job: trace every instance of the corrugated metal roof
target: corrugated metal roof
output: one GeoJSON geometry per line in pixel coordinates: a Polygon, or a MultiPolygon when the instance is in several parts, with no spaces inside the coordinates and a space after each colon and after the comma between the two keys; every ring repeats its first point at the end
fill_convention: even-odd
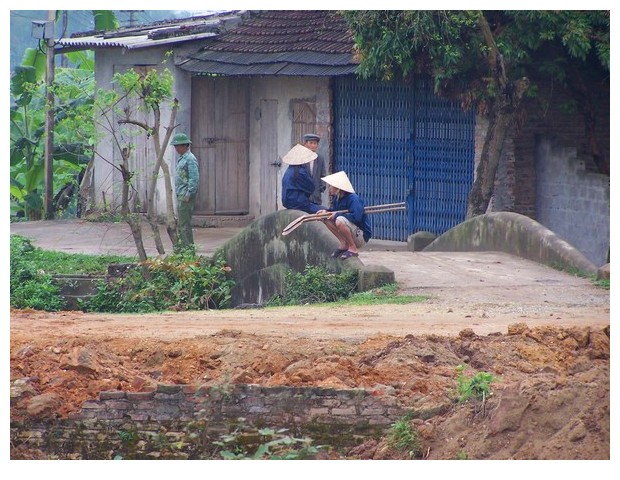
{"type": "Polygon", "coordinates": [[[117,48],[134,49],[186,42],[204,39],[215,36],[241,21],[241,11],[227,11],[204,16],[173,20],[131,27],[125,27],[114,31],[100,32],[90,32],[75,34],[68,38],[63,38],[56,40],[57,48],[60,52],[68,50],[107,48],[117,48]]]}
{"type": "Polygon", "coordinates": [[[218,36],[205,40],[201,48],[193,52],[186,52],[177,57],[176,66],[195,74],[250,75],[295,75],[326,76],[347,75],[355,72],[357,65],[353,55],[354,40],[342,16],[333,11],[260,11],[251,13],[238,26],[218,36]]]}
{"type": "Polygon", "coordinates": [[[143,35],[120,38],[103,38],[99,36],[85,37],[73,39],[59,39],[56,43],[64,47],[76,47],[82,49],[107,48],[113,47],[131,49],[152,47],[164,44],[169,44],[204,39],[218,34],[211,32],[204,32],[200,34],[181,36],[170,38],[154,40],[147,35],[143,35]]]}

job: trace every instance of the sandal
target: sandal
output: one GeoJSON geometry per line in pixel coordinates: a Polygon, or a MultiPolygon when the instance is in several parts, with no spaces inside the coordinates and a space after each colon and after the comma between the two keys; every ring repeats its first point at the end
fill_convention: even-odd
{"type": "Polygon", "coordinates": [[[339,257],[341,260],[345,260],[351,257],[358,257],[359,255],[358,253],[347,250],[339,257]]]}
{"type": "Polygon", "coordinates": [[[332,258],[336,258],[340,257],[343,253],[347,251],[346,249],[336,249],[331,255],[332,258]]]}

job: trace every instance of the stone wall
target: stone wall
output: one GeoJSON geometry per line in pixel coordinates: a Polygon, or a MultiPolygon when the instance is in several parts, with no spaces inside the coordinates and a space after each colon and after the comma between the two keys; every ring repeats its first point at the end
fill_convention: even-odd
{"type": "Polygon", "coordinates": [[[197,388],[187,385],[171,385],[161,384],[153,391],[143,392],[105,391],[100,393],[99,399],[85,402],[80,411],[68,419],[35,423],[15,422],[11,423],[11,442],[13,447],[25,447],[42,450],[59,458],[104,459],[117,457],[141,459],[156,458],[173,458],[206,459],[217,453],[213,442],[232,432],[262,428],[288,428],[291,436],[312,438],[314,445],[325,444],[351,447],[363,438],[382,434],[394,422],[407,413],[390,398],[377,396],[366,390],[345,390],[297,387],[266,387],[255,385],[233,385],[203,388],[197,388]]]}

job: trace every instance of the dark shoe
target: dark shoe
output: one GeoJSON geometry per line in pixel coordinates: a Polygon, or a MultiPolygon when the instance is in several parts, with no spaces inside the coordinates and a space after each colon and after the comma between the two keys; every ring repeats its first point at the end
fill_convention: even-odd
{"type": "Polygon", "coordinates": [[[332,258],[339,258],[343,253],[347,251],[346,249],[336,249],[331,255],[332,258]]]}
{"type": "Polygon", "coordinates": [[[345,260],[351,257],[357,257],[360,255],[357,253],[346,250],[339,258],[342,260],[345,260]]]}

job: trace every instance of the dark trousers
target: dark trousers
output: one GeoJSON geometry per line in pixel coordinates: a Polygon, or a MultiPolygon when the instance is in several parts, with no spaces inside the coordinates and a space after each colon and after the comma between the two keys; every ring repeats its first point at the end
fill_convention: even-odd
{"type": "Polygon", "coordinates": [[[195,197],[191,196],[189,201],[185,201],[178,197],[178,240],[179,246],[188,246],[194,244],[192,228],[192,215],[195,201],[195,197]]]}

